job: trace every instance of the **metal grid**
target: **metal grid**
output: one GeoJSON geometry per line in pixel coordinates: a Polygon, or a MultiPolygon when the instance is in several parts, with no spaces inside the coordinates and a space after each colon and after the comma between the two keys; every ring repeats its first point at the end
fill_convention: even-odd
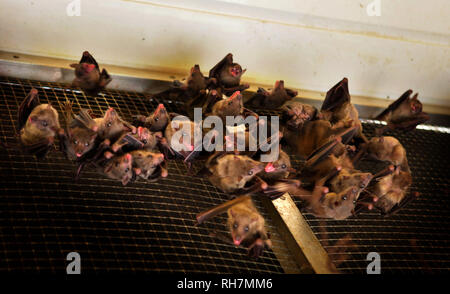
{"type": "MultiPolygon", "coordinates": [[[[377,252],[381,256],[381,273],[438,273],[450,271],[450,155],[448,151],[450,144],[450,133],[430,130],[415,130],[411,132],[389,131],[383,135],[396,137],[405,147],[410,167],[412,171],[413,183],[410,190],[419,192],[420,196],[394,215],[387,217],[380,216],[377,212],[366,211],[355,217],[340,221],[317,218],[310,213],[301,212],[305,219],[339,270],[348,273],[366,273],[367,266],[371,261],[366,260],[368,252],[377,252]]],[[[376,172],[382,169],[385,165],[364,159],[356,167],[364,171],[376,172]]],[[[369,139],[373,137],[375,128],[381,126],[374,123],[363,123],[364,133],[369,139]]],[[[294,167],[300,167],[304,161],[291,154],[291,159],[294,167]]],[[[439,120],[433,119],[430,124],[435,125],[440,122],[448,126],[449,116],[446,123],[440,115],[439,120]]],[[[259,111],[259,115],[271,115],[280,113],[268,111],[259,111]]],[[[293,199],[301,210],[301,202],[293,199]]]]}
{"type": "MultiPolygon", "coordinates": [[[[50,102],[61,114],[62,104],[66,98],[74,102],[73,108],[76,113],[81,107],[91,109],[96,115],[101,115],[110,107],[114,107],[124,119],[130,120],[132,115],[149,113],[156,108],[157,103],[138,93],[115,91],[106,91],[95,98],[88,98],[81,92],[66,85],[1,77],[0,82],[0,142],[8,145],[0,151],[0,269],[10,271],[65,272],[67,253],[75,251],[81,254],[82,272],[100,273],[122,271],[145,271],[199,273],[278,273],[299,271],[297,267],[267,214],[261,202],[256,199],[256,205],[265,217],[277,256],[270,250],[257,260],[247,257],[246,250],[226,244],[208,235],[213,229],[226,235],[225,216],[218,217],[201,226],[195,226],[195,216],[198,212],[228,200],[228,196],[220,192],[206,180],[189,175],[182,161],[169,161],[169,177],[153,184],[141,180],[123,187],[120,182],[105,178],[92,170],[86,170],[77,183],[73,179],[75,166],[64,158],[60,152],[50,152],[46,159],[39,161],[17,148],[16,134],[18,130],[16,120],[18,107],[32,87],[38,88],[42,103],[50,102]]],[[[169,111],[177,111],[178,102],[164,101],[169,111]]]]}

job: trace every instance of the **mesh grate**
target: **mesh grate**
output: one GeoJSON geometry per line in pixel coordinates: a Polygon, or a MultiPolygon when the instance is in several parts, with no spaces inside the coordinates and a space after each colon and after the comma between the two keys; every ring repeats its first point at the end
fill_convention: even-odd
{"type": "MultiPolygon", "coordinates": [[[[450,182],[449,178],[450,170],[450,160],[448,150],[450,139],[450,134],[421,130],[416,130],[408,133],[400,132],[388,132],[384,134],[396,137],[403,145],[407,151],[407,155],[412,172],[413,183],[409,191],[418,191],[420,196],[392,216],[384,217],[375,212],[365,212],[355,217],[340,221],[327,220],[319,219],[308,213],[303,213],[308,223],[327,251],[331,252],[330,257],[335,259],[337,267],[344,272],[359,273],[365,273],[367,265],[366,257],[369,252],[376,252],[380,254],[381,260],[381,269],[383,273],[395,272],[400,273],[427,272],[448,272],[450,268],[450,182]]],[[[357,168],[366,171],[375,172],[383,167],[373,161],[363,160],[357,168]]],[[[364,132],[369,138],[373,137],[375,126],[371,124],[363,124],[364,132]]]]}
{"type": "MultiPolygon", "coordinates": [[[[309,213],[302,212],[307,222],[340,271],[351,273],[366,273],[367,265],[371,262],[366,260],[368,252],[377,252],[381,256],[381,273],[408,273],[429,272],[435,273],[450,272],[450,155],[448,151],[450,144],[450,133],[418,129],[411,132],[392,131],[386,132],[384,136],[394,136],[400,141],[407,151],[407,156],[414,180],[410,190],[420,192],[420,197],[411,202],[395,214],[389,217],[382,217],[376,212],[365,212],[355,217],[339,221],[317,218],[309,213]]],[[[380,170],[385,166],[374,161],[362,160],[357,168],[364,171],[375,172],[380,170]]],[[[369,139],[373,137],[375,128],[379,126],[373,123],[363,123],[364,133],[369,139]]],[[[298,167],[304,162],[298,158],[293,156],[293,165],[298,167]]],[[[438,120],[432,118],[429,124],[443,123],[441,115],[438,120]]],[[[259,111],[260,115],[271,115],[266,111],[259,111]]],[[[448,125],[449,120],[447,116],[444,125],[448,125]]],[[[300,202],[294,199],[300,208],[300,202]]]]}
{"type": "MultiPolygon", "coordinates": [[[[124,119],[130,120],[132,115],[149,113],[157,107],[158,101],[149,101],[143,94],[115,91],[106,91],[95,98],[87,98],[83,93],[60,84],[25,80],[2,77],[0,81],[0,142],[7,144],[6,151],[0,152],[1,229],[0,234],[0,269],[11,271],[65,272],[67,254],[72,251],[80,252],[83,272],[143,271],[205,273],[272,273],[293,272],[298,269],[260,202],[256,199],[256,205],[268,221],[267,224],[277,255],[270,251],[257,260],[248,258],[245,249],[238,249],[208,236],[213,229],[226,235],[225,216],[219,217],[201,226],[195,226],[195,216],[198,212],[228,200],[228,196],[220,192],[205,180],[190,176],[182,161],[169,161],[169,177],[156,183],[138,181],[125,187],[118,182],[103,177],[92,170],[86,170],[77,183],[72,180],[76,168],[59,152],[51,152],[43,161],[37,161],[17,148],[15,135],[17,131],[16,120],[18,107],[32,87],[37,88],[42,103],[50,102],[60,112],[65,98],[72,100],[75,113],[81,108],[90,108],[97,116],[113,106],[124,119]]],[[[179,103],[164,101],[169,111],[177,111],[179,103]]]]}

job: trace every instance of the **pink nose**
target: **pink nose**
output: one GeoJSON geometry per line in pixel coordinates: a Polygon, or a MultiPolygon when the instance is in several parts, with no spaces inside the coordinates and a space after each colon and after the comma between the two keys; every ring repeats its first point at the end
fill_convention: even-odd
{"type": "Polygon", "coordinates": [[[76,153],[77,158],[78,157],[81,157],[83,155],[80,153],[76,153]]]}
{"type": "Polygon", "coordinates": [[[242,241],[236,240],[234,240],[234,244],[237,246],[239,246],[241,242],[242,241]]]}
{"type": "Polygon", "coordinates": [[[271,172],[275,171],[275,168],[272,163],[268,163],[265,168],[265,172],[271,172]]]}

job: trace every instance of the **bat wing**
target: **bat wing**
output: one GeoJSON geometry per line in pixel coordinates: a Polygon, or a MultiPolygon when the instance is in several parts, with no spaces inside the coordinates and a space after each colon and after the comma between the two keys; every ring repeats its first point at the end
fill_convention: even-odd
{"type": "Polygon", "coordinates": [[[221,69],[226,65],[228,64],[232,64],[233,62],[233,55],[230,53],[228,53],[225,57],[210,70],[209,74],[209,78],[213,78],[215,77],[217,78],[220,74],[221,69]]]}
{"type": "Polygon", "coordinates": [[[145,144],[136,138],[131,134],[127,134],[121,139],[125,142],[126,142],[127,147],[131,147],[134,150],[138,149],[142,149],[144,145],[145,144]]]}
{"type": "Polygon", "coordinates": [[[425,122],[430,119],[429,115],[426,113],[422,112],[410,118],[405,119],[399,122],[391,123],[389,125],[396,129],[400,129],[402,130],[409,131],[415,129],[417,125],[421,124],[425,122]]]}
{"type": "Polygon", "coordinates": [[[350,101],[350,96],[348,88],[348,80],[346,77],[330,89],[327,93],[324,101],[322,105],[321,110],[327,110],[331,111],[337,107],[338,107],[344,103],[350,101]]]}
{"type": "Polygon", "coordinates": [[[79,113],[79,114],[75,116],[71,123],[71,127],[80,126],[78,127],[83,127],[88,129],[92,129],[95,125],[96,124],[93,118],[91,117],[90,112],[89,110],[85,109],[82,108],[79,113]]]}
{"type": "Polygon", "coordinates": [[[244,196],[238,197],[232,200],[230,200],[205,211],[199,213],[196,217],[198,224],[202,224],[203,222],[220,214],[225,212],[231,207],[237,204],[250,199],[251,197],[248,195],[244,196]]]}
{"type": "Polygon", "coordinates": [[[40,159],[44,158],[51,148],[52,148],[53,144],[48,138],[45,138],[33,144],[29,145],[23,145],[24,150],[30,154],[34,154],[38,159],[40,159]]]}
{"type": "Polygon", "coordinates": [[[81,64],[82,63],[94,64],[98,71],[99,69],[99,68],[98,64],[92,55],[87,51],[84,51],[81,59],[79,63],[81,64]]]}
{"type": "Polygon", "coordinates": [[[417,198],[417,194],[416,196],[415,193],[411,193],[405,197],[401,202],[393,206],[390,211],[381,214],[384,215],[386,217],[390,216],[396,213],[402,208],[412,201],[417,198]]]}
{"type": "Polygon", "coordinates": [[[384,111],[377,116],[376,115],[375,119],[380,120],[381,119],[389,113],[393,111],[399,107],[403,102],[409,98],[413,91],[410,89],[404,93],[395,101],[388,106],[384,111]]]}
{"type": "Polygon", "coordinates": [[[38,105],[40,104],[39,98],[37,89],[33,88],[31,90],[19,107],[18,118],[19,125],[19,129],[22,129],[26,122],[33,109],[38,105]]]}

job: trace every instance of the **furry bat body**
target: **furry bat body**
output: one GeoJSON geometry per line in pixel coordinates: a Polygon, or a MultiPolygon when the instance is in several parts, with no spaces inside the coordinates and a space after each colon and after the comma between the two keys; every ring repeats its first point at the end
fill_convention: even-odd
{"type": "Polygon", "coordinates": [[[209,158],[205,164],[207,172],[206,173],[210,182],[217,187],[226,193],[237,193],[242,194],[242,192],[248,192],[254,190],[266,189],[267,184],[260,179],[258,182],[250,187],[246,188],[245,185],[257,176],[257,174],[263,171],[265,165],[246,156],[220,153],[216,153],[209,158]]]}
{"type": "Polygon", "coordinates": [[[93,57],[88,51],[84,51],[81,59],[79,63],[69,65],[75,69],[75,78],[72,83],[74,87],[79,87],[88,95],[96,96],[98,92],[102,91],[106,86],[112,79],[104,68],[100,73],[100,69],[96,61],[93,57]]]}
{"type": "Polygon", "coordinates": [[[40,104],[37,90],[33,88],[19,107],[18,119],[20,132],[20,140],[21,144],[27,152],[33,154],[38,158],[44,158],[53,145],[54,137],[60,131],[59,117],[58,112],[49,104],[40,104]]]}
{"type": "Polygon", "coordinates": [[[113,152],[116,153],[120,150],[123,152],[132,152],[130,151],[141,149],[149,151],[155,150],[157,147],[159,142],[162,140],[163,136],[161,132],[151,132],[148,128],[138,127],[135,135],[130,132],[124,133],[111,147],[113,152]]]}
{"type": "Polygon", "coordinates": [[[103,117],[99,118],[95,118],[94,120],[97,126],[97,131],[98,137],[102,140],[108,139],[112,142],[116,141],[123,133],[128,132],[136,133],[136,128],[129,123],[123,120],[115,110],[114,108],[109,108],[105,113],[103,117]]]}
{"type": "Polygon", "coordinates": [[[396,129],[408,131],[415,129],[417,125],[426,122],[430,118],[428,114],[422,111],[422,103],[418,99],[418,94],[416,93],[411,99],[410,95],[414,92],[412,90],[408,90],[400,97],[396,101],[389,105],[387,109],[386,109],[374,119],[385,121],[387,122],[387,126],[380,128],[376,130],[377,135],[381,135],[385,130],[389,129],[393,130],[396,129]]]}
{"type": "Polygon", "coordinates": [[[230,233],[231,239],[225,238],[228,243],[228,241],[237,246],[243,246],[248,248],[248,255],[256,258],[260,256],[265,248],[271,248],[272,244],[265,227],[265,221],[254,205],[250,196],[246,195],[233,199],[206,211],[202,212],[197,215],[197,219],[199,224],[203,223],[206,220],[225,212],[227,212],[228,217],[227,221],[227,225],[230,233]]]}
{"type": "Polygon", "coordinates": [[[229,96],[236,91],[243,91],[250,86],[247,84],[240,85],[241,76],[245,73],[246,69],[242,70],[242,67],[237,63],[233,63],[233,54],[229,53],[216,65],[210,70],[209,75],[209,79],[213,78],[217,81],[218,85],[222,87],[225,95],[229,96]]]}
{"type": "Polygon", "coordinates": [[[370,140],[367,147],[367,151],[370,156],[378,160],[388,162],[396,166],[400,166],[403,171],[411,172],[409,167],[405,149],[402,145],[395,137],[388,136],[380,137],[375,137],[370,140]]]}
{"type": "Polygon", "coordinates": [[[128,153],[118,156],[114,156],[108,152],[105,156],[109,159],[100,167],[100,171],[109,178],[121,181],[122,185],[127,185],[129,181],[133,179],[136,173],[133,169],[133,159],[132,154],[128,153]]]}
{"type": "Polygon", "coordinates": [[[159,104],[153,113],[148,116],[138,115],[136,117],[136,122],[138,126],[142,126],[148,128],[150,131],[155,132],[164,132],[170,120],[169,114],[167,110],[164,106],[163,104],[159,104]]]}
{"type": "Polygon", "coordinates": [[[322,105],[321,112],[318,118],[324,119],[331,122],[334,128],[338,128],[356,126],[357,128],[357,134],[356,136],[366,143],[368,140],[362,132],[362,125],[359,119],[359,115],[357,110],[351,102],[348,86],[348,79],[344,77],[344,79],[331,88],[327,93],[326,97],[322,105]]]}
{"type": "Polygon", "coordinates": [[[281,121],[290,129],[295,131],[301,128],[306,121],[315,120],[318,112],[316,108],[310,105],[297,102],[290,102],[282,107],[282,114],[281,121]]]}
{"type": "Polygon", "coordinates": [[[284,81],[280,80],[275,82],[274,88],[269,92],[262,88],[259,88],[257,92],[245,103],[253,108],[266,109],[276,109],[282,106],[286,101],[290,100],[296,96],[297,96],[298,92],[284,87],[284,81]]]}
{"type": "Polygon", "coordinates": [[[148,151],[142,150],[135,150],[130,153],[133,159],[133,167],[135,171],[137,171],[138,176],[144,179],[154,179],[159,176],[162,177],[167,177],[168,173],[167,169],[162,166],[164,161],[164,155],[161,153],[156,153],[148,151]]]}

